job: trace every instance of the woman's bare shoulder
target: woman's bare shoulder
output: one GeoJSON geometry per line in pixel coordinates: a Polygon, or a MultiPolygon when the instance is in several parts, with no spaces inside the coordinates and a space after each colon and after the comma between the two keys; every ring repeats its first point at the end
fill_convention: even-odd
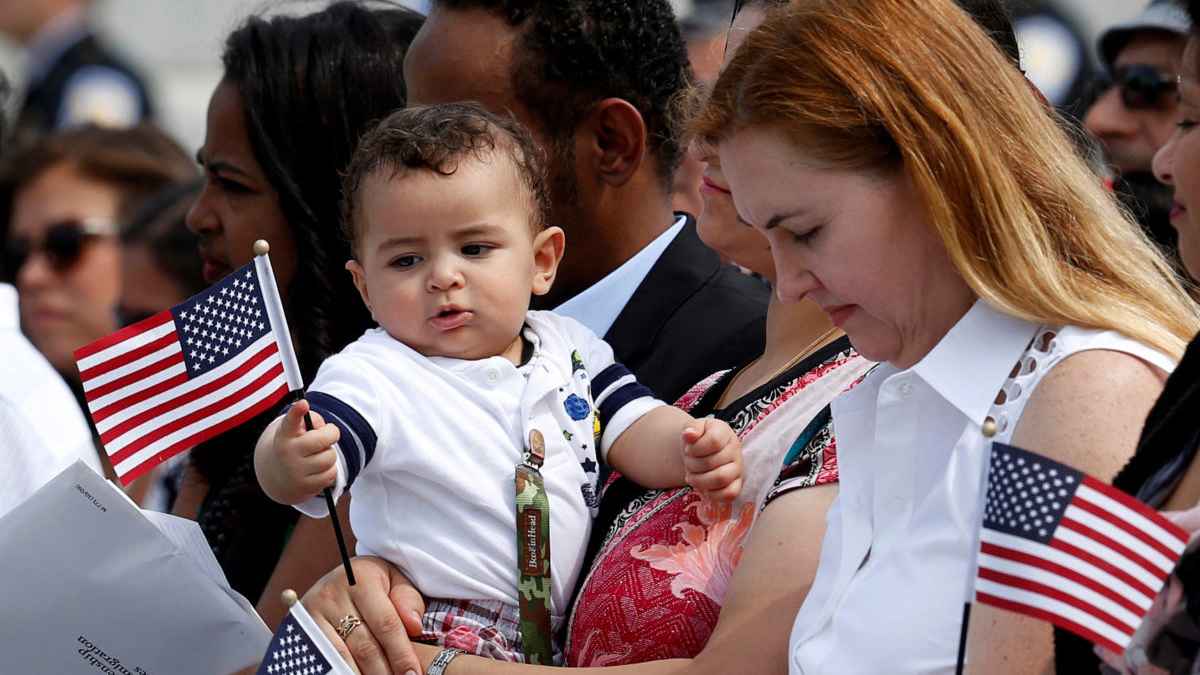
{"type": "Polygon", "coordinates": [[[1075,353],[1065,358],[1049,372],[1034,391],[1023,414],[1013,439],[1014,444],[1040,453],[1106,480],[1111,479],[1133,453],[1147,414],[1162,390],[1166,374],[1135,355],[1106,349],[1094,349],[1075,353]]]}

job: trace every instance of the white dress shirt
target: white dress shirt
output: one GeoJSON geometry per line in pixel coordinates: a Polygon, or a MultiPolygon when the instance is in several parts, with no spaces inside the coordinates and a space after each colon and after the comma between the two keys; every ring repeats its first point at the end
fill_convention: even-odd
{"type": "MultiPolygon", "coordinates": [[[[598,502],[598,469],[612,443],[639,417],[662,404],[622,366],[614,362],[611,348],[577,322],[548,312],[529,312],[524,335],[535,346],[531,360],[520,368],[501,356],[473,361],[423,356],[376,328],[323,363],[306,396],[315,411],[340,429],[337,493],[350,484],[353,496],[350,517],[360,555],[377,555],[399,566],[425,596],[451,600],[493,600],[518,605],[514,474],[533,429],[544,437],[546,454],[542,473],[550,503],[553,619],[561,621],[578,579],[598,502]]],[[[301,504],[302,511],[317,518],[327,513],[322,498],[301,504]]]]}
{"type": "Polygon", "coordinates": [[[673,242],[687,222],[686,216],[680,215],[674,224],[634,256],[599,281],[554,309],[557,314],[575,319],[599,336],[605,336],[627,304],[668,246],[673,242]]]}
{"type": "Polygon", "coordinates": [[[979,300],[922,361],[906,371],[882,363],[859,386],[833,402],[834,432],[837,438],[840,478],[839,494],[831,508],[816,579],[796,619],[790,641],[790,673],[941,673],[954,671],[972,547],[979,524],[979,494],[982,464],[987,441],[1008,442],[1036,385],[1062,359],[1089,348],[1128,352],[1168,372],[1175,366],[1170,358],[1116,333],[1072,328],[1045,329],[1001,313],[979,300]],[[998,432],[992,440],[984,437],[981,428],[988,416],[997,422],[998,432]],[[1009,397],[1003,405],[994,403],[1002,386],[1009,397]],[[1022,363],[1019,377],[1008,379],[1016,363],[1022,363]]]}
{"type": "Polygon", "coordinates": [[[20,332],[17,294],[12,286],[0,283],[0,367],[0,517],[6,513],[76,460],[82,460],[95,471],[101,472],[99,458],[87,423],[79,406],[60,376],[20,332]]]}

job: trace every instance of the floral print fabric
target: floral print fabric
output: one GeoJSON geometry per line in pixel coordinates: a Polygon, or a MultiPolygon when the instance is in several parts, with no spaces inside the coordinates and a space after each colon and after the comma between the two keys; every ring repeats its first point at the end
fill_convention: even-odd
{"type": "MultiPolygon", "coordinates": [[[[715,628],[720,608],[762,498],[717,507],[702,501],[689,488],[640,492],[615,518],[578,593],[568,630],[566,656],[569,667],[596,667],[696,656],[715,628]]],[[[717,373],[692,388],[675,405],[697,416],[712,414],[729,422],[743,440],[761,423],[793,397],[848,364],[865,364],[844,338],[820,351],[787,373],[723,409],[713,409],[735,371],[717,373]]],[[[781,486],[817,485],[837,481],[836,448],[831,433],[826,432],[810,439],[781,473],[778,462],[762,491],[779,491],[781,486]]],[[[779,461],[795,434],[767,454],[779,461]]],[[[610,492],[617,477],[607,481],[610,492]]]]}

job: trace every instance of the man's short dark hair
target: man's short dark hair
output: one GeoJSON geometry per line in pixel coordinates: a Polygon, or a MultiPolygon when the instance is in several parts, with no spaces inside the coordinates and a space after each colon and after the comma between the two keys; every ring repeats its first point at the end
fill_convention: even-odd
{"type": "Polygon", "coordinates": [[[453,103],[440,105],[414,106],[394,112],[364,135],[352,157],[343,177],[343,228],[353,250],[357,249],[358,231],[355,216],[360,189],[367,177],[383,170],[394,180],[411,171],[428,171],[444,176],[454,175],[463,161],[485,161],[497,156],[509,160],[514,167],[519,180],[529,193],[531,225],[535,232],[544,229],[549,222],[551,203],[541,154],[529,131],[513,118],[496,115],[474,103],[453,103]]]}
{"type": "Polygon", "coordinates": [[[664,185],[669,185],[683,154],[681,137],[682,119],[672,111],[680,95],[691,83],[691,73],[685,45],[668,0],[434,0],[435,7],[450,9],[483,9],[497,14],[522,33],[513,60],[511,78],[516,96],[551,139],[568,139],[596,102],[608,98],[620,98],[634,105],[644,117],[648,132],[648,150],[657,162],[664,185]]]}

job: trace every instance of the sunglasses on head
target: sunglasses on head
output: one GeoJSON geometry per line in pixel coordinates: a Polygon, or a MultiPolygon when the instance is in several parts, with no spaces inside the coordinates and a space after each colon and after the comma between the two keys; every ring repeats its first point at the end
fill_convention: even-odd
{"type": "Polygon", "coordinates": [[[101,219],[74,219],[57,222],[47,227],[43,236],[36,240],[29,237],[17,236],[12,237],[7,244],[4,253],[4,267],[10,275],[15,275],[34,253],[42,253],[52,268],[59,272],[66,271],[77,263],[85,247],[91,240],[115,235],[115,227],[111,222],[101,219]]]}
{"type": "Polygon", "coordinates": [[[1098,83],[1100,92],[1106,91],[1113,86],[1118,87],[1123,105],[1130,110],[1149,110],[1161,108],[1166,101],[1166,96],[1177,91],[1177,76],[1165,73],[1153,66],[1141,64],[1132,64],[1116,68],[1110,78],[1105,76],[1098,83]]]}
{"type": "MultiPolygon", "coordinates": [[[[734,0],[729,29],[727,33],[732,31],[738,15],[745,5],[745,0],[734,0]]],[[[728,41],[726,41],[725,49],[725,56],[728,56],[728,41]]]]}

